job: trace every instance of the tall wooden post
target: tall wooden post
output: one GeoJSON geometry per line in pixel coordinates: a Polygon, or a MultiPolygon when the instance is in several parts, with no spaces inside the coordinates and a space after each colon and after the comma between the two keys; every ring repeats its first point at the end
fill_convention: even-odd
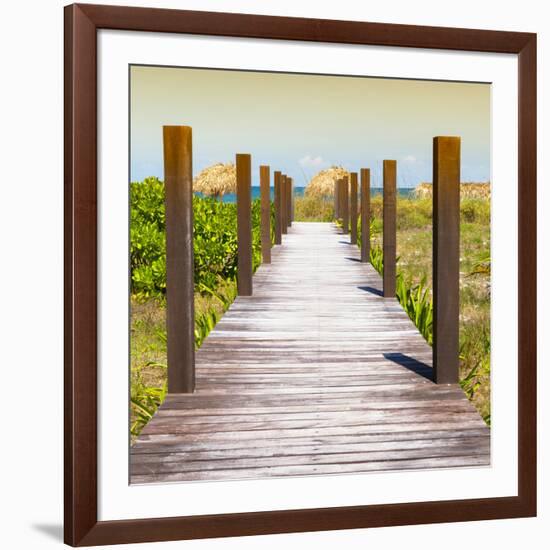
{"type": "Polygon", "coordinates": [[[334,218],[335,220],[339,219],[339,196],[340,190],[339,181],[341,180],[335,180],[334,183],[334,218]]]}
{"type": "Polygon", "coordinates": [[[261,165],[260,168],[260,183],[261,205],[261,239],[262,259],[263,263],[271,263],[271,210],[270,187],[270,166],[261,165]]]}
{"type": "Polygon", "coordinates": [[[342,216],[343,232],[347,234],[349,231],[349,181],[348,176],[344,176],[342,182],[342,186],[343,190],[342,195],[342,205],[341,203],[342,211],[342,216]]]}
{"type": "Polygon", "coordinates": [[[341,198],[342,192],[341,183],[341,179],[336,179],[335,189],[337,200],[337,205],[336,220],[340,220],[341,218],[341,198]]]}
{"type": "Polygon", "coordinates": [[[361,262],[365,263],[370,261],[370,169],[362,168],[360,173],[361,179],[361,262]]]}
{"type": "Polygon", "coordinates": [[[383,160],[383,257],[383,293],[384,297],[395,297],[396,291],[396,160],[383,160]]]}
{"type": "Polygon", "coordinates": [[[344,199],[344,183],[343,179],[339,179],[339,219],[341,220],[343,219],[344,199]]]}
{"type": "Polygon", "coordinates": [[[281,230],[282,234],[287,234],[287,229],[288,225],[287,218],[287,187],[286,180],[287,178],[285,174],[281,174],[281,230]]]}
{"type": "Polygon", "coordinates": [[[165,196],[166,250],[167,348],[168,378],[168,393],[192,393],[195,388],[194,298],[193,216],[192,163],[192,128],[187,126],[163,126],[165,196]]]}
{"type": "Polygon", "coordinates": [[[433,141],[433,285],[434,306],[433,327],[433,357],[434,379],[435,383],[458,383],[459,377],[459,299],[460,193],[460,137],[435,137],[433,141]]]}
{"type": "Polygon", "coordinates": [[[238,257],[237,282],[238,295],[243,296],[252,296],[252,235],[251,212],[251,156],[248,154],[236,154],[236,161],[237,193],[237,223],[238,257]]]}
{"type": "Polygon", "coordinates": [[[350,175],[350,244],[357,244],[357,229],[358,207],[358,188],[357,173],[353,171],[350,175]]]}
{"type": "Polygon", "coordinates": [[[274,189],[275,211],[275,244],[280,245],[282,241],[281,234],[282,223],[281,220],[282,213],[281,188],[281,171],[274,171],[274,189]]]}
{"type": "Polygon", "coordinates": [[[293,178],[290,179],[291,185],[291,201],[290,206],[291,210],[290,219],[292,223],[294,220],[295,203],[294,186],[294,182],[293,178]]]}
{"type": "Polygon", "coordinates": [[[291,228],[292,222],[292,205],[291,207],[292,201],[292,177],[285,177],[287,188],[287,198],[286,209],[287,207],[286,214],[287,226],[291,228]]]}

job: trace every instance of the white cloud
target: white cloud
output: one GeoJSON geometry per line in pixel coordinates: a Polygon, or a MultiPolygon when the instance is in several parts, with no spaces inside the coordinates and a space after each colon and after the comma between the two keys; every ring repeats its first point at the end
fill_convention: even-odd
{"type": "Polygon", "coordinates": [[[406,162],[411,163],[415,163],[417,162],[417,158],[413,155],[408,155],[404,157],[403,156],[403,161],[406,162]]]}
{"type": "Polygon", "coordinates": [[[324,160],[321,156],[314,157],[308,154],[299,160],[299,164],[304,168],[320,169],[324,167],[328,166],[329,163],[324,160]]]}

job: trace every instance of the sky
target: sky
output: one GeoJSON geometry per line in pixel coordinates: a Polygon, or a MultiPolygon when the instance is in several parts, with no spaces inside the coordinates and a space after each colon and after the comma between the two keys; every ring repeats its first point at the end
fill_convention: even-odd
{"type": "Polygon", "coordinates": [[[397,160],[398,187],[413,187],[422,182],[432,181],[432,140],[435,135],[461,136],[461,181],[488,181],[490,177],[490,84],[485,84],[337,76],[158,67],[132,66],[130,75],[131,99],[130,127],[131,181],[139,181],[149,176],[163,178],[162,125],[189,125],[193,131],[193,174],[197,174],[204,168],[218,162],[234,162],[236,152],[252,154],[252,185],[259,185],[258,169],[262,163],[293,177],[296,186],[306,185],[310,178],[320,170],[337,164],[357,173],[362,167],[371,169],[371,186],[381,186],[382,162],[385,158],[397,160]]]}

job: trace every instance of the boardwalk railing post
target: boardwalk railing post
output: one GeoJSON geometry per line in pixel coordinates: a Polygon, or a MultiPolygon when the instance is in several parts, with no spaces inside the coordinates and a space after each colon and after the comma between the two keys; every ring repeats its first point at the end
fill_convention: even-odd
{"type": "Polygon", "coordinates": [[[294,220],[295,199],[294,192],[294,182],[293,178],[290,179],[291,183],[291,202],[290,204],[291,212],[290,219],[292,223],[294,220]]]}
{"type": "Polygon", "coordinates": [[[460,192],[460,137],[435,137],[433,141],[433,286],[434,304],[433,327],[433,357],[434,379],[435,383],[458,383],[459,377],[459,300],[460,192]]]}
{"type": "Polygon", "coordinates": [[[343,232],[347,234],[349,231],[349,181],[348,176],[344,176],[342,182],[342,186],[343,190],[342,195],[342,216],[343,232]]]}
{"type": "Polygon", "coordinates": [[[281,217],[282,204],[281,199],[281,171],[274,171],[274,190],[275,212],[275,244],[280,245],[282,241],[281,234],[281,230],[282,226],[281,217]]]}
{"type": "Polygon", "coordinates": [[[340,191],[339,182],[341,180],[335,180],[334,183],[334,218],[335,220],[339,219],[339,189],[340,191]]]}
{"type": "Polygon", "coordinates": [[[248,154],[236,154],[236,161],[237,193],[237,223],[238,257],[237,282],[238,295],[243,296],[252,296],[252,236],[251,213],[251,156],[248,154]]]}
{"type": "Polygon", "coordinates": [[[370,262],[370,169],[362,168],[360,173],[361,177],[361,262],[370,262]]]}
{"type": "Polygon", "coordinates": [[[286,184],[287,177],[284,173],[281,176],[281,230],[282,234],[287,234],[287,229],[288,225],[287,218],[287,182],[286,184]]]}
{"type": "Polygon", "coordinates": [[[271,263],[271,209],[270,186],[270,166],[261,165],[260,168],[260,183],[261,205],[261,239],[262,259],[263,263],[271,263]]]}
{"type": "Polygon", "coordinates": [[[383,297],[395,297],[396,291],[396,160],[384,160],[383,163],[383,297]]]}
{"type": "Polygon", "coordinates": [[[291,228],[292,222],[292,213],[291,215],[292,208],[291,204],[292,204],[292,177],[285,177],[287,188],[287,205],[286,203],[287,210],[286,212],[287,226],[291,228]]]}
{"type": "Polygon", "coordinates": [[[168,393],[192,393],[195,388],[194,295],[193,218],[192,161],[192,128],[187,126],[163,126],[163,133],[165,194],[166,245],[167,350],[168,375],[168,393]]]}
{"type": "Polygon", "coordinates": [[[340,220],[342,216],[342,191],[343,193],[342,186],[342,180],[338,179],[336,182],[337,205],[337,215],[335,219],[340,220]]]}
{"type": "Polygon", "coordinates": [[[357,244],[357,230],[358,208],[358,188],[357,173],[353,172],[350,175],[350,244],[357,244]]]}

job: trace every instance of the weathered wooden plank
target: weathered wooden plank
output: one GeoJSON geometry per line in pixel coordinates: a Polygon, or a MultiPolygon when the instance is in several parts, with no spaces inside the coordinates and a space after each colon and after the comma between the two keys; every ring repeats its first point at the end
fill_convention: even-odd
{"type": "Polygon", "coordinates": [[[381,461],[326,464],[261,467],[249,466],[243,469],[235,469],[173,473],[145,474],[132,476],[132,482],[136,484],[161,482],[201,480],[246,479],[246,478],[337,474],[392,470],[404,470],[444,468],[471,466],[488,466],[489,462],[486,455],[479,455],[469,456],[465,455],[456,457],[439,457],[381,461]]]}
{"type": "MultiPolygon", "coordinates": [[[[205,422],[191,423],[183,422],[176,417],[160,417],[144,429],[144,435],[175,435],[183,437],[203,436],[207,439],[219,438],[223,439],[230,434],[233,436],[238,433],[244,439],[253,438],[257,435],[266,437],[270,434],[282,434],[288,437],[294,437],[299,431],[329,429],[345,430],[354,428],[364,433],[373,427],[365,422],[375,423],[381,431],[393,432],[433,425],[427,413],[422,415],[417,414],[417,420],[413,423],[396,412],[392,417],[385,411],[370,414],[364,413],[362,418],[354,417],[350,414],[348,418],[328,418],[316,420],[267,420],[263,422],[243,422],[237,423],[205,422]]],[[[475,411],[460,413],[459,417],[456,412],[448,415],[440,414],[441,422],[448,420],[451,426],[461,426],[480,427],[480,423],[475,411]]]]}
{"type": "Polygon", "coordinates": [[[261,448],[269,448],[277,452],[280,447],[307,446],[353,445],[358,444],[380,442],[392,443],[397,446],[404,442],[419,442],[443,440],[455,438],[460,439],[475,437],[485,441],[489,441],[487,428],[457,428],[445,429],[422,431],[367,433],[355,433],[347,434],[343,433],[321,434],[313,438],[306,436],[297,436],[290,439],[265,437],[261,440],[228,440],[224,441],[195,439],[174,435],[146,435],[141,438],[139,446],[132,448],[133,455],[148,453],[160,454],[193,450],[222,450],[237,449],[246,450],[261,448]]]}
{"type": "Polygon", "coordinates": [[[399,409],[413,415],[417,412],[433,410],[440,408],[462,411],[470,410],[469,406],[461,399],[453,400],[427,400],[394,402],[352,404],[347,406],[343,404],[320,404],[314,405],[304,404],[273,406],[257,406],[226,408],[218,408],[214,405],[208,408],[190,408],[164,407],[156,414],[160,416],[177,416],[180,420],[185,417],[185,422],[194,422],[208,417],[211,421],[230,422],[234,419],[241,420],[252,415],[265,419],[286,418],[295,418],[305,416],[332,414],[347,414],[351,412],[357,412],[361,413],[368,410],[383,411],[395,409],[399,409]]]}
{"type": "MultiPolygon", "coordinates": [[[[133,475],[190,472],[201,472],[232,469],[262,468],[273,467],[325,464],[339,464],[378,462],[387,460],[388,450],[377,451],[370,450],[334,453],[281,455],[271,456],[248,456],[240,457],[224,456],[219,459],[197,459],[187,456],[177,456],[168,461],[164,456],[157,457],[157,461],[149,461],[139,460],[132,463],[133,475]]],[[[417,449],[393,449],[394,456],[393,460],[427,459],[448,457],[475,456],[485,457],[488,449],[486,445],[482,445],[479,441],[467,444],[462,442],[458,445],[452,446],[442,445],[438,447],[431,446],[417,449]]]]}
{"type": "Polygon", "coordinates": [[[404,450],[415,450],[436,448],[457,449],[470,448],[474,451],[488,452],[489,440],[484,436],[474,436],[420,439],[377,441],[368,441],[341,443],[337,442],[320,444],[318,443],[271,446],[228,447],[214,448],[210,446],[187,446],[183,444],[178,447],[172,446],[165,450],[161,447],[149,449],[148,452],[135,453],[132,458],[132,464],[142,463],[169,462],[188,459],[195,460],[218,460],[227,458],[264,457],[282,457],[306,455],[310,456],[357,452],[392,452],[404,450]]]}

